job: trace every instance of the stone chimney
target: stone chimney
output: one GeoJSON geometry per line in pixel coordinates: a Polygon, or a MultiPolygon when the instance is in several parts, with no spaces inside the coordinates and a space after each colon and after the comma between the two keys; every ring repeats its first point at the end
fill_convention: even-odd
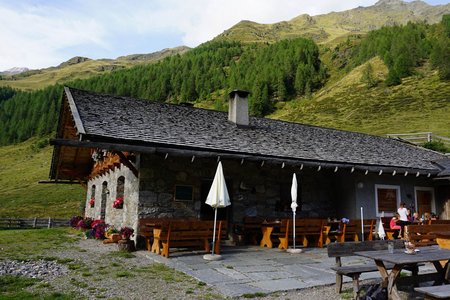
{"type": "Polygon", "coordinates": [[[229,107],[228,120],[234,123],[239,126],[249,126],[249,119],[248,98],[249,92],[240,90],[234,90],[229,93],[229,107]]]}

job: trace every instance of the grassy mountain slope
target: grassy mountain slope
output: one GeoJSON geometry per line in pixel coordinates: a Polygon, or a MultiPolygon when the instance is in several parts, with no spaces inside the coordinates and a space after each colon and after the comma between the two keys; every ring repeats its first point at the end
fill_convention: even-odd
{"type": "Polygon", "coordinates": [[[431,6],[421,1],[405,2],[398,0],[381,0],[372,6],[366,7],[362,7],[340,12],[333,12],[317,16],[301,15],[289,21],[285,21],[272,24],[261,24],[249,21],[242,21],[215,38],[215,40],[229,40],[245,42],[275,42],[285,38],[306,37],[311,38],[317,42],[322,43],[331,42],[344,36],[351,34],[363,33],[386,26],[397,24],[405,24],[411,22],[425,21],[430,24],[439,22],[444,14],[450,13],[450,4],[435,6],[431,6]]]}
{"type": "Polygon", "coordinates": [[[1,201],[0,210],[0,217],[55,217],[68,218],[79,213],[80,202],[85,198],[85,191],[80,185],[48,184],[39,184],[38,181],[47,179],[50,167],[52,147],[45,145],[44,141],[34,138],[26,142],[20,144],[0,147],[0,197],[1,201]]]}
{"type": "Polygon", "coordinates": [[[450,137],[450,122],[448,118],[450,114],[450,83],[440,80],[436,72],[426,65],[416,70],[416,75],[404,78],[402,84],[394,87],[386,87],[382,82],[388,73],[387,68],[379,58],[374,58],[370,62],[374,68],[374,73],[379,83],[375,88],[369,88],[361,81],[362,71],[367,63],[354,69],[342,78],[329,84],[319,92],[315,94],[310,98],[304,98],[278,105],[278,110],[269,117],[322,126],[381,135],[392,133],[401,133],[431,131],[436,134],[450,137]]]}
{"type": "Polygon", "coordinates": [[[61,64],[57,67],[53,67],[37,70],[32,70],[17,75],[4,77],[0,82],[0,86],[8,86],[24,90],[31,90],[40,89],[56,83],[62,84],[75,79],[84,79],[96,75],[102,74],[114,70],[127,68],[142,64],[155,62],[172,55],[186,53],[190,48],[182,46],[177,48],[166,49],[150,54],[137,54],[120,57],[114,60],[110,59],[101,59],[97,60],[83,59],[79,57],[75,57],[61,64]]]}

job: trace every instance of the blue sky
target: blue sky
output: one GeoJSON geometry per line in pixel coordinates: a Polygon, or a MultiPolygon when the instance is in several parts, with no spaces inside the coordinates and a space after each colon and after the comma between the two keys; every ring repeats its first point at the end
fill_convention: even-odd
{"type": "MultiPolygon", "coordinates": [[[[102,58],[114,58],[124,55],[140,53],[150,53],[166,48],[184,45],[194,47],[213,38],[243,19],[264,23],[272,23],[291,19],[303,13],[314,15],[354,8],[358,6],[369,6],[374,4],[377,0],[317,0],[313,1],[301,0],[129,0],[66,0],[62,1],[0,0],[0,70],[16,67],[43,68],[56,65],[74,56],[84,56],[95,59],[102,58]]],[[[426,0],[429,5],[448,4],[450,0],[426,0]]]]}

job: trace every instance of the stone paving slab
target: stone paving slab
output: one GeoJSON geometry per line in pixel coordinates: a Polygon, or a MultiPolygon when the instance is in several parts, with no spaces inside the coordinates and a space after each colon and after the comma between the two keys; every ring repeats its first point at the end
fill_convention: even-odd
{"type": "Polygon", "coordinates": [[[284,279],[266,280],[262,280],[256,281],[250,284],[252,286],[258,287],[259,288],[268,290],[270,292],[282,291],[295,289],[302,288],[306,287],[302,282],[297,279],[293,278],[282,278],[284,279]]]}
{"type": "MultiPolygon", "coordinates": [[[[328,258],[326,248],[308,248],[299,254],[292,254],[275,249],[260,248],[259,246],[247,246],[245,247],[223,247],[222,252],[222,261],[207,261],[203,259],[204,252],[195,252],[179,254],[175,253],[168,259],[156,254],[144,251],[146,257],[156,262],[162,263],[187,274],[218,289],[223,295],[233,297],[245,294],[264,293],[306,288],[313,286],[335,284],[335,273],[330,269],[335,263],[334,258],[328,258]]],[[[375,272],[368,274],[363,274],[362,278],[379,278],[379,274],[375,272]]],[[[359,264],[363,259],[358,258],[351,260],[359,264]]],[[[350,281],[349,277],[344,277],[344,281],[350,281]]]]}
{"type": "Polygon", "coordinates": [[[214,286],[221,292],[222,295],[227,296],[234,297],[241,296],[245,294],[265,293],[269,293],[270,291],[266,289],[264,289],[257,287],[252,286],[247,283],[237,283],[223,284],[219,283],[214,286]]]}

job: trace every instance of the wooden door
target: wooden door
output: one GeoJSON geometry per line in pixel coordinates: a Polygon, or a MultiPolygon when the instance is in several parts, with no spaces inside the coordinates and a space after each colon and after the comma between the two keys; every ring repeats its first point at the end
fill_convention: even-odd
{"type": "Polygon", "coordinates": [[[432,208],[433,192],[430,190],[416,190],[417,210],[419,214],[419,216],[422,216],[425,212],[430,213],[432,212],[432,208]]]}

